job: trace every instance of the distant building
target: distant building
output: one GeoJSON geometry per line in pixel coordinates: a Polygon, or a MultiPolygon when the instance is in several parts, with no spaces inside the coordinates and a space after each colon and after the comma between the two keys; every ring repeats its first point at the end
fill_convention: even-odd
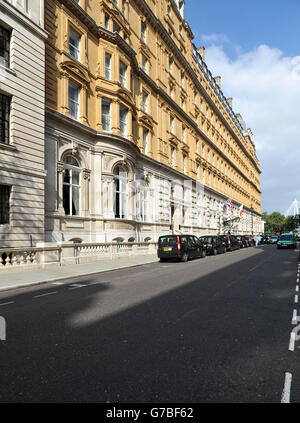
{"type": "Polygon", "coordinates": [[[45,45],[46,33],[44,29],[44,0],[2,0],[0,4],[0,145],[0,247],[13,247],[26,246],[44,240],[44,190],[46,173],[44,164],[45,98],[45,90],[44,86],[45,76],[45,45]]]}

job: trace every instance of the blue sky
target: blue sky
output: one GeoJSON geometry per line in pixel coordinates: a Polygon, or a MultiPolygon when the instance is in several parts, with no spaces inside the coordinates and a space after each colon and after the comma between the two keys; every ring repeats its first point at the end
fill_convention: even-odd
{"type": "Polygon", "coordinates": [[[300,201],[300,41],[300,0],[275,1],[267,0],[242,2],[235,0],[186,0],[185,15],[195,37],[193,41],[196,46],[205,45],[206,62],[214,76],[218,75],[222,76],[222,89],[226,97],[233,97],[233,110],[237,113],[241,113],[248,127],[252,129],[262,172],[262,210],[270,213],[275,210],[284,213],[295,198],[300,201]]]}

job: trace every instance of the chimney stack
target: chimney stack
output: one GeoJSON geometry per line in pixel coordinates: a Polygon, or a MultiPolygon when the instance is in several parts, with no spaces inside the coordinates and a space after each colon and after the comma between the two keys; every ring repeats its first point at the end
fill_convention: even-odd
{"type": "Polygon", "coordinates": [[[205,47],[203,46],[201,46],[197,48],[197,51],[200,55],[203,61],[205,61],[205,47]]]}
{"type": "Polygon", "coordinates": [[[241,114],[237,113],[239,114],[236,114],[236,116],[240,124],[242,125],[243,120],[241,114]]]}
{"type": "Polygon", "coordinates": [[[217,77],[214,77],[216,83],[221,90],[221,77],[219,76],[215,76],[217,77]]]}

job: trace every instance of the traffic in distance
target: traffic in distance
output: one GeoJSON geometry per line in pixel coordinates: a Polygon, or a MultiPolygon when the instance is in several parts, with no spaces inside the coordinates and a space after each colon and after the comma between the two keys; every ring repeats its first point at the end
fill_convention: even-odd
{"type": "Polygon", "coordinates": [[[162,262],[172,259],[176,259],[183,262],[187,262],[189,259],[198,258],[203,258],[207,255],[212,255],[223,254],[229,251],[233,251],[254,246],[266,244],[277,244],[277,248],[296,248],[298,237],[292,233],[286,233],[284,234],[271,236],[265,235],[261,236],[245,235],[210,235],[198,237],[194,235],[187,234],[173,235],[168,235],[160,236],[158,240],[157,255],[161,262],[162,262]]]}

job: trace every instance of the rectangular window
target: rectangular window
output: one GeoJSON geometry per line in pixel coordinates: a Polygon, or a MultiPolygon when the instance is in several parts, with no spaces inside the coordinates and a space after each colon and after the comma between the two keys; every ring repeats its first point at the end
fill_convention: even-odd
{"type": "Polygon", "coordinates": [[[144,92],[142,94],[142,107],[143,111],[147,113],[148,111],[148,94],[144,92]]]}
{"type": "Polygon", "coordinates": [[[111,130],[111,102],[107,100],[102,100],[102,125],[103,131],[110,132],[111,130]]]}
{"type": "Polygon", "coordinates": [[[72,57],[79,61],[80,59],[80,42],[81,36],[75,32],[70,28],[69,33],[69,47],[70,53],[72,57]]]}
{"type": "Polygon", "coordinates": [[[9,222],[9,204],[11,188],[10,186],[2,185],[0,185],[0,224],[8,224],[9,222]]]}
{"type": "Polygon", "coordinates": [[[121,135],[124,137],[128,136],[127,135],[127,109],[121,106],[120,105],[119,115],[119,119],[121,135]]]}
{"type": "Polygon", "coordinates": [[[79,87],[71,82],[69,82],[69,104],[70,114],[72,118],[78,120],[79,118],[79,87]]]}
{"type": "Polygon", "coordinates": [[[174,166],[175,164],[175,148],[173,147],[171,147],[171,165],[174,166]]]}
{"type": "Polygon", "coordinates": [[[144,154],[147,154],[148,152],[148,137],[149,131],[145,129],[143,129],[143,144],[144,154]]]}
{"type": "Polygon", "coordinates": [[[186,156],[183,156],[183,171],[185,175],[186,172],[186,156]]]}
{"type": "Polygon", "coordinates": [[[122,12],[124,16],[125,14],[125,9],[126,1],[124,0],[122,0],[122,12]]]}
{"type": "Polygon", "coordinates": [[[169,92],[170,98],[173,98],[173,89],[171,85],[170,87],[170,91],[169,92]]]}
{"type": "Polygon", "coordinates": [[[186,141],[185,132],[186,134],[185,127],[182,127],[182,141],[185,142],[186,141]]]}
{"type": "Polygon", "coordinates": [[[144,22],[141,22],[141,40],[146,43],[146,26],[144,22]]]}
{"type": "Polygon", "coordinates": [[[119,35],[120,31],[120,27],[115,23],[113,23],[113,32],[117,32],[119,35]]]}
{"type": "Polygon", "coordinates": [[[170,117],[170,131],[173,135],[174,127],[174,119],[171,115],[170,117]]]}
{"type": "Polygon", "coordinates": [[[172,58],[169,58],[169,73],[172,74],[173,64],[173,62],[172,58]]]}
{"type": "Polygon", "coordinates": [[[147,72],[147,69],[148,65],[147,60],[143,54],[142,56],[142,68],[144,72],[147,72]]]}
{"type": "Polygon", "coordinates": [[[109,16],[105,14],[105,28],[108,29],[109,29],[109,16]]]}
{"type": "Polygon", "coordinates": [[[10,31],[9,31],[1,26],[0,27],[0,63],[2,66],[9,67],[10,63],[10,31]]]}
{"type": "Polygon", "coordinates": [[[9,124],[10,108],[11,98],[4,95],[0,93],[0,143],[4,143],[7,144],[9,143],[9,124]]]}
{"type": "Polygon", "coordinates": [[[120,61],[119,72],[120,82],[123,87],[126,87],[126,75],[127,67],[121,62],[120,61]]]}
{"type": "Polygon", "coordinates": [[[111,55],[107,53],[105,55],[105,79],[110,80],[111,80],[111,55]]]}
{"type": "Polygon", "coordinates": [[[184,75],[181,71],[181,86],[183,89],[184,85],[184,75]]]}

